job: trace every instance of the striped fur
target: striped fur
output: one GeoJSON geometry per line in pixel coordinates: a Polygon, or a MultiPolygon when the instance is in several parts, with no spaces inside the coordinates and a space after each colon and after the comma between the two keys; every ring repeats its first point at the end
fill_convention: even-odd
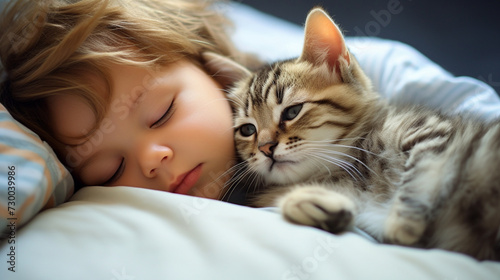
{"type": "Polygon", "coordinates": [[[316,226],[335,233],[344,231],[355,224],[383,242],[423,248],[440,248],[464,253],[479,259],[500,260],[500,122],[484,123],[465,116],[445,116],[427,109],[411,107],[396,107],[381,100],[354,58],[346,49],[342,37],[331,40],[340,44],[333,53],[319,43],[323,39],[315,29],[318,21],[324,27],[324,17],[331,21],[325,13],[317,9],[308,16],[304,51],[300,58],[275,63],[250,74],[236,83],[229,95],[235,114],[235,140],[237,151],[248,169],[245,173],[258,194],[256,206],[279,206],[288,220],[301,224],[316,226]]]}

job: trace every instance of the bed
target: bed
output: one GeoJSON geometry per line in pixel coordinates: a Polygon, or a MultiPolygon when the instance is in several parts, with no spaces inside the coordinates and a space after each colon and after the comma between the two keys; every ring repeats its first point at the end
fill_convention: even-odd
{"type": "MultiPolygon", "coordinates": [[[[146,279],[399,279],[500,279],[500,263],[488,261],[480,262],[464,255],[438,250],[425,250],[378,244],[357,229],[337,236],[314,228],[290,224],[283,220],[277,210],[272,208],[257,209],[206,199],[128,187],[86,187],[73,194],[73,182],[67,171],[43,142],[38,137],[14,120],[4,108],[0,108],[0,228],[3,233],[0,242],[0,279],[101,279],[105,280],[146,279]]],[[[461,112],[478,114],[487,121],[500,116],[500,99],[492,88],[478,80],[466,77],[454,77],[412,48],[401,43],[373,38],[349,38],[347,43],[373,81],[375,87],[394,103],[417,103],[434,107],[451,114],[461,112]]],[[[298,56],[302,46],[302,28],[236,3],[220,7],[235,21],[234,40],[241,49],[255,53],[267,61],[298,56]]]]}

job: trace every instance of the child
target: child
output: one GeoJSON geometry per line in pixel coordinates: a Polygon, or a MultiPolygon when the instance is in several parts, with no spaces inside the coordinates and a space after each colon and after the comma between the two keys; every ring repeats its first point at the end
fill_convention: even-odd
{"type": "Polygon", "coordinates": [[[1,37],[0,56],[7,78],[5,85],[7,89],[0,100],[15,118],[30,128],[51,145],[81,185],[133,186],[210,198],[220,198],[222,186],[231,174],[226,172],[234,163],[234,152],[231,111],[220,84],[202,69],[201,52],[211,51],[231,57],[245,64],[244,56],[232,46],[225,33],[227,21],[212,9],[210,1],[160,0],[135,0],[27,1],[19,0],[11,3],[6,9],[1,27],[4,32],[1,37]]]}

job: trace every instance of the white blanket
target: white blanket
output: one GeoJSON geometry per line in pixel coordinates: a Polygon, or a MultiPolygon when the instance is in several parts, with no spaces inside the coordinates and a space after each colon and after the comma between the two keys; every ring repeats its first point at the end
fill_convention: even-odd
{"type": "MultiPolygon", "coordinates": [[[[105,280],[144,279],[219,279],[255,280],[343,279],[493,279],[500,274],[500,264],[492,262],[478,262],[463,255],[436,250],[409,249],[397,246],[375,244],[354,233],[347,233],[336,236],[314,228],[294,225],[287,222],[274,212],[229,204],[223,202],[149,190],[126,187],[89,187],[81,190],[67,203],[59,207],[45,211],[20,231],[16,239],[16,272],[12,273],[5,268],[10,264],[3,262],[0,272],[0,279],[101,279],[105,280]]],[[[7,245],[3,243],[1,255],[5,258],[7,245]]]]}

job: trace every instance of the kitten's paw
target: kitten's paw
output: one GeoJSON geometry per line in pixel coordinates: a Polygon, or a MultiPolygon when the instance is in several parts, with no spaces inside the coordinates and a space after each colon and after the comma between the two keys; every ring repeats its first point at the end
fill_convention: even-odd
{"type": "Polygon", "coordinates": [[[423,218],[417,217],[408,217],[401,215],[393,210],[386,221],[384,238],[386,242],[395,244],[402,245],[410,246],[416,244],[421,238],[426,228],[426,223],[423,218]]]}
{"type": "Polygon", "coordinates": [[[295,189],[286,195],[280,203],[280,207],[285,218],[294,223],[317,227],[333,233],[338,233],[346,230],[352,225],[355,212],[355,205],[350,199],[341,194],[327,190],[321,187],[303,187],[295,189]]]}

